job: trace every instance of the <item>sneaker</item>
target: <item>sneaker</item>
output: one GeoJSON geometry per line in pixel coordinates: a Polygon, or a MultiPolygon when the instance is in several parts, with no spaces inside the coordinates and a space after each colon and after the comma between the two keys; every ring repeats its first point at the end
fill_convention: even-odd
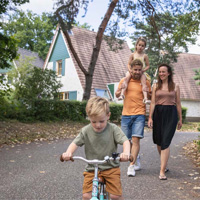
{"type": "Polygon", "coordinates": [[[134,165],[130,165],[128,168],[127,175],[130,176],[134,177],[135,176],[135,172],[134,165]]]}
{"type": "Polygon", "coordinates": [[[135,161],[134,167],[135,171],[137,171],[141,169],[140,158],[139,154],[137,157],[136,163],[135,161]]]}

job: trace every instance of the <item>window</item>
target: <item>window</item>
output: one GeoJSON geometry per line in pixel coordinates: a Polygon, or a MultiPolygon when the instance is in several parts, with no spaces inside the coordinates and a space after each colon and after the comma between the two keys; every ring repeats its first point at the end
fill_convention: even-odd
{"type": "Polygon", "coordinates": [[[64,100],[64,93],[59,93],[59,98],[60,100],[64,100]]]}
{"type": "Polygon", "coordinates": [[[97,89],[95,88],[96,95],[110,100],[110,97],[107,90],[103,89],[97,89]]]}
{"type": "Polygon", "coordinates": [[[64,95],[65,95],[64,99],[67,100],[69,99],[69,92],[65,92],[64,95]]]}
{"type": "Polygon", "coordinates": [[[107,86],[112,97],[113,100],[115,97],[115,93],[114,88],[115,90],[115,85],[113,84],[107,84],[107,86]]]}
{"type": "Polygon", "coordinates": [[[59,99],[62,100],[77,100],[77,91],[71,91],[69,92],[61,92],[59,95],[59,99]]]}
{"type": "Polygon", "coordinates": [[[61,76],[62,74],[62,60],[60,60],[56,62],[56,72],[58,76],[61,76]]]}

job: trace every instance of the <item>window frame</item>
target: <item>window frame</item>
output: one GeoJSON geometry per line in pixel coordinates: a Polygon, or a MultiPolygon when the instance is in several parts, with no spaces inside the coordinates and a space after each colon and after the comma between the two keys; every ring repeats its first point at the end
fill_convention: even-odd
{"type": "Polygon", "coordinates": [[[57,76],[62,76],[62,66],[63,68],[62,64],[62,60],[57,60],[56,63],[56,72],[57,76]]]}

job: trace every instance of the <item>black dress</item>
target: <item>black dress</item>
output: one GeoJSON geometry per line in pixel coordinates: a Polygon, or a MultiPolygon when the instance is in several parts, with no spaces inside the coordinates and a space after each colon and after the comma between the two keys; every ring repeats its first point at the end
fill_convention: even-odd
{"type": "Polygon", "coordinates": [[[161,150],[168,148],[171,142],[176,130],[176,128],[178,121],[178,116],[177,109],[175,105],[164,105],[167,104],[174,104],[175,102],[175,91],[171,92],[165,91],[158,90],[160,91],[156,91],[156,104],[153,115],[153,142],[158,145],[161,146],[161,150]]]}

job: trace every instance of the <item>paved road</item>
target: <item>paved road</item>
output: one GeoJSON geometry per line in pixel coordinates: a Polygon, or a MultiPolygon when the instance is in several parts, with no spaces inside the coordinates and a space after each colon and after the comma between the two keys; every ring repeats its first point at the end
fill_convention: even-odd
{"type": "MultiPolygon", "coordinates": [[[[85,164],[77,161],[73,163],[61,163],[59,160],[59,156],[67,147],[72,140],[68,139],[69,140],[60,140],[49,142],[34,143],[19,145],[12,147],[5,147],[0,149],[0,199],[18,199],[49,199],[64,200],[73,199],[81,199],[81,188],[83,179],[82,174],[85,164]]],[[[182,148],[186,142],[191,141],[198,138],[199,133],[183,133],[177,132],[171,145],[171,156],[169,162],[170,171],[167,175],[169,180],[161,182],[158,178],[159,170],[159,158],[155,146],[152,142],[152,137],[151,133],[145,133],[145,138],[141,142],[141,158],[142,170],[138,172],[135,177],[127,177],[126,174],[128,163],[121,163],[122,182],[124,195],[125,199],[143,199],[148,200],[177,199],[200,199],[200,190],[194,190],[193,187],[200,187],[200,170],[195,168],[189,159],[184,156],[182,148]],[[194,174],[191,176],[188,174],[194,174]]],[[[83,148],[79,148],[75,155],[83,156],[83,148]]]]}

